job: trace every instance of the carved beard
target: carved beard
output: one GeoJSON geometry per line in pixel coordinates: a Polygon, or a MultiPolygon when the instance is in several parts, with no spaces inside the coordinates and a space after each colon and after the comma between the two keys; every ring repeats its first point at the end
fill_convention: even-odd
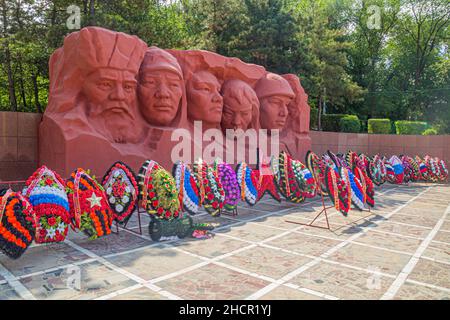
{"type": "MultiPolygon", "coordinates": [[[[98,112],[88,112],[88,118],[93,124],[94,128],[111,142],[118,143],[138,143],[142,133],[141,126],[136,124],[136,120],[129,111],[117,112],[108,109],[98,112]]],[[[99,110],[97,107],[95,110],[99,110]]]]}

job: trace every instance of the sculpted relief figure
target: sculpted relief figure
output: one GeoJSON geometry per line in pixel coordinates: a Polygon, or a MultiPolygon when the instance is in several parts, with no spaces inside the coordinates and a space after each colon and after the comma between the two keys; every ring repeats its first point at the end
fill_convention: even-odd
{"type": "MultiPolygon", "coordinates": [[[[49,102],[39,128],[39,161],[67,177],[75,167],[89,168],[96,176],[101,176],[113,162],[121,160],[137,171],[146,159],[152,159],[167,167],[172,167],[171,153],[179,141],[170,140],[176,128],[181,128],[191,135],[186,140],[186,150],[192,149],[192,159],[196,158],[196,149],[203,153],[210,146],[211,154],[226,149],[229,141],[221,140],[226,129],[284,129],[279,141],[286,146],[294,157],[301,159],[311,144],[308,133],[309,117],[309,108],[306,95],[296,75],[283,77],[266,71],[263,67],[202,50],[166,50],[150,47],[137,37],[97,27],[87,27],[70,34],[64,39],[64,45],[53,53],[49,61],[50,81],[49,102]],[[193,123],[198,120],[202,121],[203,135],[196,138],[193,123]],[[204,135],[205,130],[214,128],[220,137],[204,135]]],[[[256,154],[252,148],[258,145],[259,139],[246,138],[245,146],[248,154],[256,154]]]]}
{"type": "Polygon", "coordinates": [[[255,90],[260,102],[260,124],[262,129],[278,129],[280,130],[284,128],[287,120],[288,112],[288,106],[295,95],[290,85],[285,79],[278,75],[272,73],[268,73],[257,82],[255,90]]]}
{"type": "Polygon", "coordinates": [[[222,129],[225,135],[226,129],[232,129],[236,130],[239,129],[246,130],[251,128],[255,129],[259,129],[259,107],[260,109],[259,101],[254,90],[248,84],[241,80],[233,79],[225,82],[222,87],[221,92],[223,99],[223,110],[221,123],[222,129]]]}
{"type": "Polygon", "coordinates": [[[184,110],[186,105],[185,100],[185,91],[183,75],[181,68],[177,61],[172,55],[165,51],[156,47],[151,47],[146,53],[140,69],[139,76],[138,94],[141,112],[146,121],[152,126],[167,127],[176,127],[180,126],[185,114],[184,110]]]}
{"type": "Polygon", "coordinates": [[[99,28],[81,29],[77,49],[77,65],[84,79],[81,89],[80,97],[87,119],[91,127],[111,142],[122,143],[137,143],[141,137],[142,131],[142,125],[140,124],[136,101],[136,94],[137,82],[136,78],[146,45],[138,38],[119,33],[115,33],[99,28]]]}
{"type": "Polygon", "coordinates": [[[202,121],[203,130],[214,128],[220,129],[220,125],[222,116],[223,104],[223,99],[220,93],[221,84],[213,74],[207,71],[199,71],[194,73],[187,83],[187,97],[188,103],[187,112],[189,121],[192,126],[194,121],[202,121]]]}

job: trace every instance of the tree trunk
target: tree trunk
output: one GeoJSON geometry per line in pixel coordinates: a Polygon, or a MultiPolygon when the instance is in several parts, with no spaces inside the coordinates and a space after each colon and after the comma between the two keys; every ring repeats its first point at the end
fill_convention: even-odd
{"type": "Polygon", "coordinates": [[[21,96],[24,109],[25,111],[27,108],[26,95],[24,86],[23,75],[23,71],[22,64],[23,63],[19,62],[19,82],[20,94],[21,96]]]}
{"type": "Polygon", "coordinates": [[[5,57],[5,61],[4,61],[8,79],[9,99],[10,103],[11,111],[17,111],[17,102],[15,92],[14,79],[11,64],[11,58],[9,46],[8,35],[8,31],[7,8],[5,0],[1,1],[2,12],[3,32],[3,36],[5,39],[4,43],[5,57]]]}
{"type": "Polygon", "coordinates": [[[42,109],[39,100],[39,90],[37,82],[37,75],[36,73],[32,73],[32,80],[34,91],[34,98],[36,106],[38,113],[42,113],[42,109]]]}
{"type": "Polygon", "coordinates": [[[91,26],[95,25],[95,0],[90,0],[89,3],[89,25],[91,25],[91,26]]]}
{"type": "Polygon", "coordinates": [[[322,99],[321,95],[319,95],[318,100],[318,131],[322,131],[321,123],[322,107],[322,99]]]}

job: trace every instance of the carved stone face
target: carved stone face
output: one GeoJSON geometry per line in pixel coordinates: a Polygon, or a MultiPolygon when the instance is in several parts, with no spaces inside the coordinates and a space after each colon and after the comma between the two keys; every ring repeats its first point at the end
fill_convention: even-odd
{"type": "Polygon", "coordinates": [[[179,107],[183,92],[183,82],[180,76],[174,72],[167,70],[145,70],[141,73],[138,91],[138,95],[142,113],[147,122],[153,125],[164,126],[169,126],[176,116],[179,107]]]}
{"type": "Polygon", "coordinates": [[[134,74],[128,71],[124,71],[111,68],[99,68],[87,76],[83,84],[82,93],[87,101],[86,105],[87,109],[86,111],[89,121],[93,124],[94,128],[112,142],[121,143],[136,142],[139,136],[141,127],[136,124],[136,90],[137,82],[134,74]]]}
{"type": "Polygon", "coordinates": [[[228,129],[235,129],[233,130],[241,129],[245,131],[251,126],[253,118],[258,116],[259,104],[256,94],[250,86],[241,80],[227,80],[222,87],[223,105],[224,103],[221,125],[224,132],[228,129]]]}
{"type": "MultiPolygon", "coordinates": [[[[88,115],[92,117],[101,116],[109,116],[114,115],[121,117],[127,116],[134,121],[135,117],[131,107],[136,99],[136,88],[137,82],[134,75],[130,72],[109,68],[100,68],[89,75],[85,80],[83,84],[82,91],[88,102],[88,115]]],[[[130,119],[123,119],[123,121],[130,121],[130,119]]]]}
{"type": "Polygon", "coordinates": [[[283,129],[286,123],[287,118],[288,114],[288,106],[292,98],[287,96],[279,95],[271,95],[273,96],[268,96],[260,100],[260,118],[261,128],[266,129],[283,129]]]}
{"type": "Polygon", "coordinates": [[[243,105],[239,104],[236,100],[232,99],[229,101],[225,101],[224,104],[222,119],[221,125],[223,129],[233,129],[235,130],[239,129],[246,130],[249,126],[251,122],[252,118],[252,105],[243,105]]]}
{"type": "Polygon", "coordinates": [[[219,92],[220,90],[220,84],[216,77],[210,73],[205,71],[201,71],[193,75],[187,85],[188,111],[188,118],[192,121],[202,121],[205,123],[213,124],[218,126],[221,121],[223,105],[223,100],[219,92]]]}

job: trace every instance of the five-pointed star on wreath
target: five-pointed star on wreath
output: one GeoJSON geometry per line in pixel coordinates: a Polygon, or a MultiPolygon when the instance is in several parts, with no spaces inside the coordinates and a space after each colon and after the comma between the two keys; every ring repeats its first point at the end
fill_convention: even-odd
{"type": "Polygon", "coordinates": [[[92,209],[96,205],[100,207],[101,206],[100,202],[102,198],[103,197],[97,197],[95,193],[93,192],[90,198],[87,198],[87,199],[90,203],[92,209]]]}

